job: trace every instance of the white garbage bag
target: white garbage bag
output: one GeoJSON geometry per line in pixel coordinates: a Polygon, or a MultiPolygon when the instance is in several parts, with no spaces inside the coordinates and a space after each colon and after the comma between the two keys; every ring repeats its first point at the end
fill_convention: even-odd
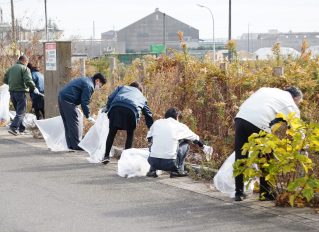
{"type": "Polygon", "coordinates": [[[24,127],[25,126],[26,129],[31,129],[35,127],[36,116],[34,114],[28,113],[24,116],[23,121],[22,123],[24,127]]]}
{"type": "MultiPolygon", "coordinates": [[[[232,198],[235,196],[235,179],[233,175],[233,165],[235,161],[235,152],[233,152],[224,162],[213,179],[214,185],[220,192],[227,194],[232,198]]],[[[248,191],[246,191],[246,186],[245,189],[246,194],[247,192],[252,192],[254,185],[252,181],[250,185],[248,191]]]]}
{"type": "MultiPolygon", "coordinates": [[[[53,151],[66,151],[70,150],[68,149],[65,137],[65,132],[63,123],[62,118],[61,116],[57,116],[52,118],[40,120],[36,120],[35,123],[41,132],[44,139],[49,149],[53,151]]],[[[80,138],[82,138],[83,130],[83,115],[81,111],[77,108],[78,118],[79,116],[80,128],[80,138]]]]}
{"type": "Polygon", "coordinates": [[[85,136],[79,144],[80,147],[89,153],[89,156],[88,161],[92,163],[97,163],[101,162],[104,157],[105,151],[106,141],[109,131],[109,120],[107,114],[100,111],[97,118],[95,123],[89,130],[86,134],[85,136]]]}
{"type": "Polygon", "coordinates": [[[10,95],[9,90],[9,86],[5,84],[4,84],[0,86],[0,123],[5,123],[9,121],[10,119],[9,111],[10,95]]]}
{"type": "MultiPolygon", "coordinates": [[[[35,115],[30,113],[26,113],[23,119],[22,123],[25,128],[30,130],[31,129],[35,128],[36,124],[35,125],[36,117],[35,115]]],[[[14,119],[16,115],[16,111],[9,111],[9,116],[12,121],[14,119]]]]}
{"type": "Polygon", "coordinates": [[[149,156],[149,151],[147,148],[143,149],[130,148],[132,149],[127,149],[122,152],[121,157],[118,162],[118,175],[122,177],[126,177],[129,178],[137,176],[146,176],[146,175],[149,170],[150,166],[147,160],[149,156]]]}

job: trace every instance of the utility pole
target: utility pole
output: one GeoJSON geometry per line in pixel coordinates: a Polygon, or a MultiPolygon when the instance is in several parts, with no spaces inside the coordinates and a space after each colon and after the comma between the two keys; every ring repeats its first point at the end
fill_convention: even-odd
{"type": "Polygon", "coordinates": [[[45,29],[46,41],[48,41],[48,31],[47,16],[47,0],[44,0],[45,8],[45,29]]]}
{"type": "Polygon", "coordinates": [[[166,50],[165,46],[166,48],[166,15],[167,14],[163,13],[163,45],[165,49],[166,50]]]}
{"type": "Polygon", "coordinates": [[[247,38],[248,42],[248,54],[250,51],[250,33],[249,28],[250,30],[249,26],[250,26],[248,22],[248,40],[247,38]]]}
{"type": "Polygon", "coordinates": [[[93,20],[93,40],[95,40],[95,22],[93,20]]]}
{"type": "Polygon", "coordinates": [[[16,33],[15,31],[16,39],[18,42],[20,40],[20,36],[19,25],[18,19],[16,19],[15,21],[15,25],[16,33]]]}
{"type": "Polygon", "coordinates": [[[215,63],[216,57],[216,51],[215,46],[216,48],[215,43],[215,30],[214,21],[214,17],[212,12],[210,8],[206,6],[199,4],[196,5],[203,8],[206,8],[210,13],[212,18],[213,26],[213,60],[215,63]]]}
{"type": "Polygon", "coordinates": [[[91,40],[91,55],[93,58],[94,50],[94,46],[95,32],[95,24],[93,20],[93,29],[92,27],[93,30],[91,40]]]}
{"type": "MultiPolygon", "coordinates": [[[[228,41],[232,40],[231,39],[231,0],[229,0],[229,18],[228,33],[228,41]]],[[[232,55],[230,49],[228,51],[228,60],[231,61],[232,57],[232,55]]]]}
{"type": "Polygon", "coordinates": [[[15,22],[14,11],[14,7],[13,0],[11,0],[11,12],[12,28],[12,42],[15,43],[16,43],[16,33],[15,22]]]}

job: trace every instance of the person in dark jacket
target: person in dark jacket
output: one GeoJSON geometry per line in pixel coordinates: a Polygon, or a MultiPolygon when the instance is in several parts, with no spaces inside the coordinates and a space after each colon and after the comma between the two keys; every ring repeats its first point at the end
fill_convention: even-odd
{"type": "Polygon", "coordinates": [[[90,99],[94,91],[99,88],[106,83],[105,77],[100,73],[96,73],[92,78],[85,77],[81,77],[73,80],[63,87],[61,91],[59,92],[58,101],[60,113],[63,121],[65,131],[65,135],[68,148],[72,150],[82,150],[78,145],[80,141],[80,137],[79,122],[78,115],[76,109],[78,105],[81,105],[82,110],[85,116],[92,124],[95,123],[94,118],[90,116],[90,111],[89,107],[90,99]]]}
{"type": "Polygon", "coordinates": [[[9,133],[16,136],[18,135],[18,129],[21,134],[26,130],[22,123],[26,112],[26,108],[27,102],[26,92],[32,91],[35,95],[40,93],[32,80],[31,73],[27,67],[28,59],[26,56],[22,55],[19,58],[16,64],[15,64],[6,71],[4,78],[4,83],[9,85],[9,88],[11,100],[16,111],[16,114],[14,119],[10,126],[9,133]]]}
{"type": "Polygon", "coordinates": [[[45,118],[44,107],[44,79],[43,75],[39,72],[38,68],[32,65],[32,63],[28,63],[27,67],[30,69],[32,77],[33,82],[35,83],[36,87],[39,91],[41,94],[42,95],[31,93],[30,92],[30,96],[32,101],[32,107],[38,120],[45,118]]]}
{"type": "Polygon", "coordinates": [[[153,119],[152,114],[147,104],[147,100],[142,93],[142,88],[138,82],[134,82],[127,86],[119,86],[108,98],[107,104],[103,112],[108,112],[109,124],[109,133],[106,142],[106,147],[104,159],[102,161],[103,164],[107,164],[109,161],[109,154],[115,137],[118,130],[126,130],[127,136],[125,145],[125,149],[131,148],[133,143],[134,131],[142,113],[144,115],[147,127],[150,128],[153,123],[153,119]]]}

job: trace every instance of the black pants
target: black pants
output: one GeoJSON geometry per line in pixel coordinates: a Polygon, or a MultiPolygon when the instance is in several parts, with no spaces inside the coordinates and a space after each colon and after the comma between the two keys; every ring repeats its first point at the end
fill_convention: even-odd
{"type": "Polygon", "coordinates": [[[30,95],[32,102],[32,107],[34,110],[35,114],[37,118],[37,120],[43,119],[45,118],[44,107],[44,97],[42,96],[31,93],[30,95]]]}
{"type": "Polygon", "coordinates": [[[127,132],[127,136],[125,145],[125,149],[127,149],[131,148],[133,143],[134,133],[136,126],[136,117],[133,111],[128,108],[121,106],[116,106],[112,108],[108,114],[109,120],[109,133],[106,142],[106,147],[105,154],[104,158],[109,158],[109,155],[116,135],[118,130],[124,130],[127,132]]]}
{"type": "Polygon", "coordinates": [[[40,120],[45,118],[44,109],[34,109],[34,112],[36,116],[37,120],[40,120]]]}
{"type": "MultiPolygon", "coordinates": [[[[109,156],[114,140],[118,130],[120,130],[117,128],[110,128],[108,136],[106,142],[105,157],[103,158],[109,158],[109,156]]],[[[127,136],[125,145],[125,149],[126,149],[132,148],[134,133],[134,129],[130,130],[126,130],[127,134],[127,136]]]]}
{"type": "Polygon", "coordinates": [[[32,102],[32,107],[34,110],[35,115],[37,118],[37,120],[43,119],[45,118],[44,111],[44,97],[33,93],[30,93],[30,95],[32,102]]]}
{"type": "Polygon", "coordinates": [[[81,150],[81,149],[78,145],[80,141],[80,137],[81,133],[80,128],[80,124],[78,114],[76,110],[76,105],[65,101],[63,100],[59,97],[58,101],[60,113],[63,121],[65,131],[65,135],[68,148],[70,149],[77,150],[81,150]]]}
{"type": "MultiPolygon", "coordinates": [[[[248,142],[248,138],[251,134],[260,132],[260,129],[249,122],[240,118],[236,118],[235,121],[235,160],[246,158],[247,158],[247,155],[243,155],[241,154],[243,145],[248,142]]],[[[244,191],[244,189],[243,174],[241,174],[235,177],[235,187],[236,195],[241,195],[244,191]]],[[[270,189],[268,183],[266,182],[264,177],[260,177],[260,194],[269,194],[270,189]]]]}

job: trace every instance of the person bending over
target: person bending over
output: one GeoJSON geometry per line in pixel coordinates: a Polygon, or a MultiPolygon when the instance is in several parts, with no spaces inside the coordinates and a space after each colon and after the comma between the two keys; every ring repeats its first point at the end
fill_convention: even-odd
{"type": "Polygon", "coordinates": [[[109,133],[106,142],[106,146],[104,158],[101,160],[102,164],[107,164],[109,161],[111,148],[118,130],[124,130],[127,132],[127,136],[125,145],[125,149],[128,149],[132,147],[134,135],[134,132],[142,114],[144,115],[146,124],[149,129],[153,123],[153,119],[152,114],[148,106],[147,101],[143,94],[141,85],[137,82],[133,82],[128,86],[121,86],[117,87],[115,91],[108,97],[107,105],[102,111],[102,112],[108,113],[109,123],[109,133]]]}

